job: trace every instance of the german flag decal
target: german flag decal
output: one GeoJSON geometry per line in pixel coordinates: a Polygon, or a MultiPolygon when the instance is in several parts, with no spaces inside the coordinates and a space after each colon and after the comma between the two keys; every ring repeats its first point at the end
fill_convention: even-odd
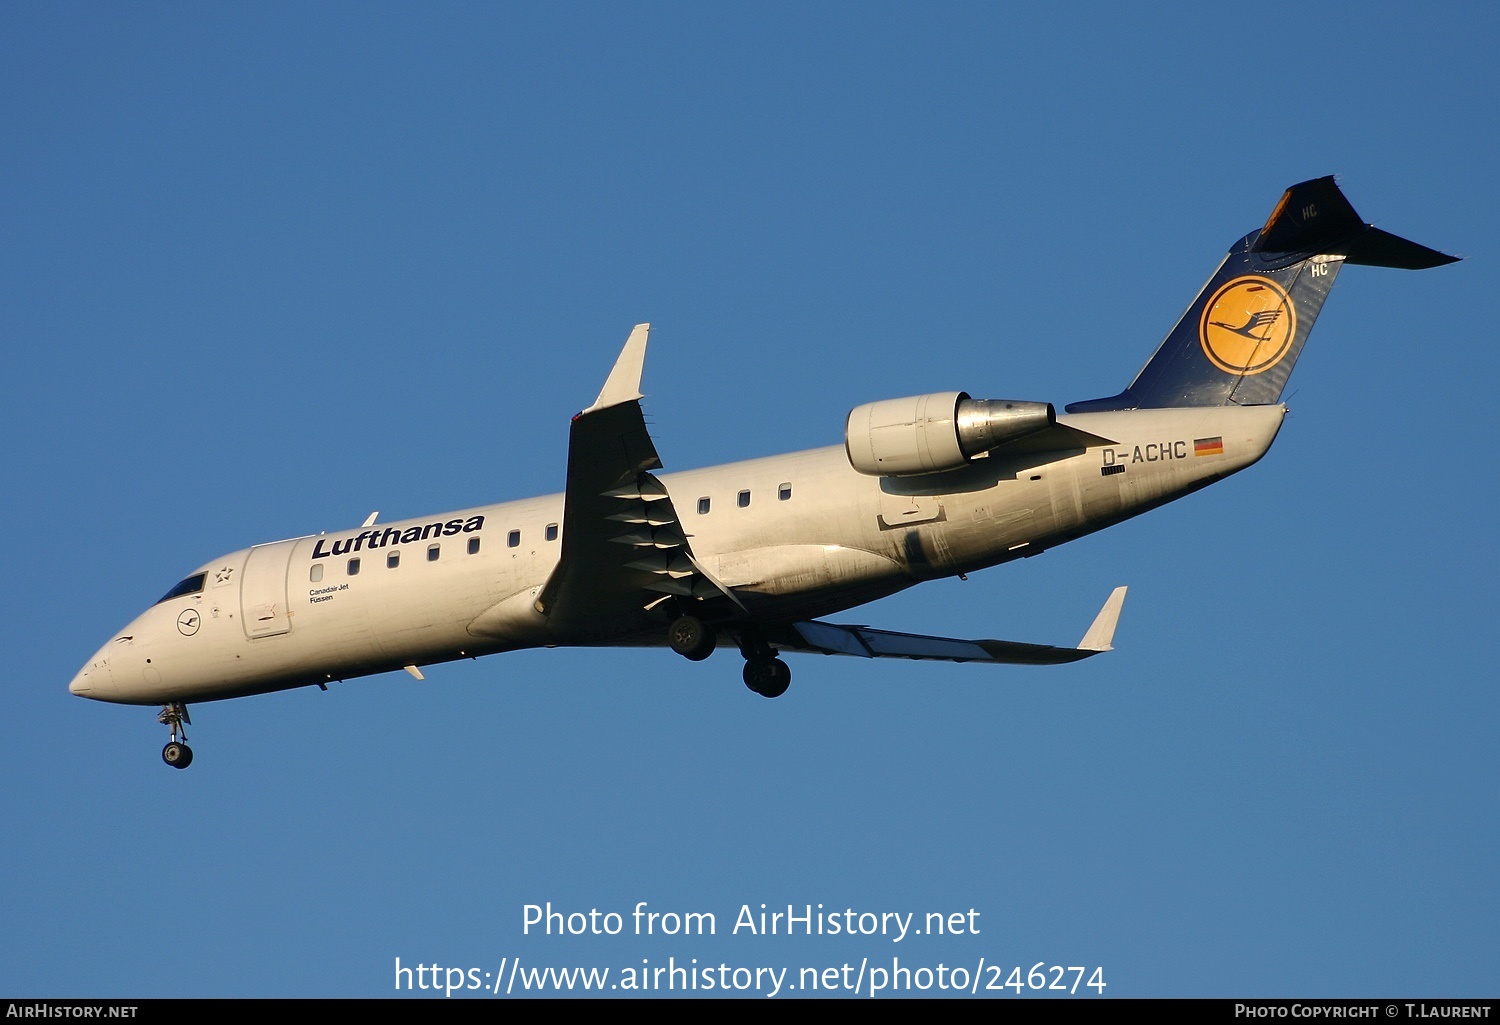
{"type": "Polygon", "coordinates": [[[1194,456],[1203,456],[1222,455],[1224,451],[1222,436],[1208,438],[1194,439],[1194,456]]]}

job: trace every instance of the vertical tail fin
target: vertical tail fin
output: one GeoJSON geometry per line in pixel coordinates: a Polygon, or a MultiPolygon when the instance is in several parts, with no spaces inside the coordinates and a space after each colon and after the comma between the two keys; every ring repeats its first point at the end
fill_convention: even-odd
{"type": "Polygon", "coordinates": [[[1457,259],[1365,224],[1329,175],[1289,187],[1262,228],[1239,240],[1134,381],[1119,395],[1069,404],[1072,413],[1141,408],[1267,404],[1277,401],[1337,275],[1344,263],[1419,269],[1451,263],[1457,259]]]}

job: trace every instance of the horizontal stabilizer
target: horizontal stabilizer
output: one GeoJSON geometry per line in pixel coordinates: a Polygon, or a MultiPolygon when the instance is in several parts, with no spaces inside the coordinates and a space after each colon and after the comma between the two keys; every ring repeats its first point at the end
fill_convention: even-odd
{"type": "Polygon", "coordinates": [[[1449,255],[1376,228],[1371,227],[1349,247],[1346,262],[1352,264],[1417,270],[1430,268],[1458,262],[1461,258],[1449,255]]]}
{"type": "Polygon", "coordinates": [[[1064,664],[1078,661],[1109,650],[1126,592],[1126,587],[1119,587],[1112,592],[1078,648],[1072,648],[990,639],[970,640],[878,630],[860,625],[843,625],[814,621],[796,623],[793,628],[804,643],[792,646],[803,650],[868,658],[897,658],[1032,665],[1064,664]]]}
{"type": "Polygon", "coordinates": [[[1348,264],[1419,270],[1450,264],[1459,259],[1366,224],[1339,189],[1331,175],[1298,184],[1286,191],[1251,248],[1251,252],[1344,255],[1348,264]]]}

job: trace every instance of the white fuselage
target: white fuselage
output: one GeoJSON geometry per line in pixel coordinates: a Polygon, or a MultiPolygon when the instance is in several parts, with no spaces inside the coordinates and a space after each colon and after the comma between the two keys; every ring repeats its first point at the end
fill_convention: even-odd
{"type": "MultiPolygon", "coordinates": [[[[841,445],[661,476],[699,561],[760,620],[794,622],[832,614],[920,582],[1022,558],[1163,504],[1254,463],[1268,450],[1284,418],[1284,405],[1107,412],[1058,417],[1060,423],[1116,441],[1114,445],[1026,456],[997,453],[955,471],[911,477],[872,477],[854,471],[841,445]]],[[[162,601],[145,611],[100,649],[69,685],[74,693],[101,700],[140,704],[204,701],[320,683],[542,644],[664,644],[664,631],[606,638],[557,635],[535,607],[536,597],[559,559],[564,497],[559,494],[257,546],[204,563],[202,590],[162,601]]]]}

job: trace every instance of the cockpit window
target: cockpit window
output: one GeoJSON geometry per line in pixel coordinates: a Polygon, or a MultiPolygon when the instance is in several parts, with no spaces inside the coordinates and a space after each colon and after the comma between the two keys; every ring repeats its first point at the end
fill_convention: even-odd
{"type": "Polygon", "coordinates": [[[166,593],[157,603],[158,604],[177,597],[195,594],[203,591],[207,573],[199,573],[183,580],[166,593]]]}

